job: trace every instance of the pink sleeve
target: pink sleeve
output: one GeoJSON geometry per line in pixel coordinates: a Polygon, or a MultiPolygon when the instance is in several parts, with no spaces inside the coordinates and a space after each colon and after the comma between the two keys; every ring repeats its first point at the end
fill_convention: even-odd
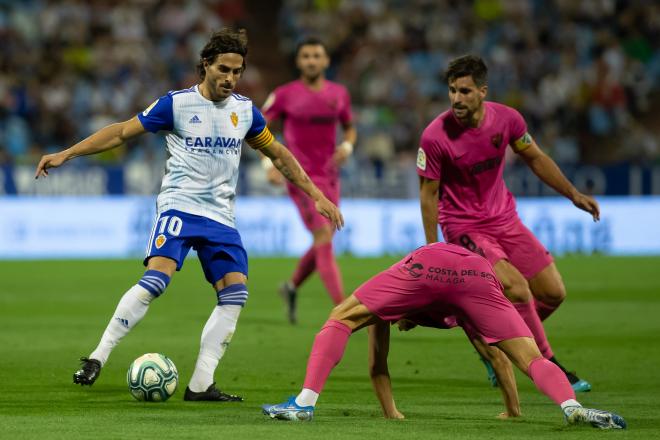
{"type": "Polygon", "coordinates": [[[267,121],[271,122],[282,117],[285,112],[285,94],[283,89],[278,87],[270,94],[266,100],[262,108],[262,112],[267,121]]]}
{"type": "Polygon", "coordinates": [[[434,137],[428,127],[423,133],[421,139],[417,157],[417,171],[418,175],[434,180],[440,180],[441,176],[441,168],[443,153],[444,153],[439,140],[436,135],[434,137]]]}
{"type": "Polygon", "coordinates": [[[343,92],[342,107],[339,115],[339,119],[342,124],[347,124],[353,121],[353,117],[351,107],[351,101],[350,96],[346,88],[342,88],[343,92]]]}
{"type": "Polygon", "coordinates": [[[510,122],[510,138],[508,142],[510,145],[514,145],[515,142],[524,136],[527,132],[527,126],[525,121],[523,117],[516,109],[510,108],[510,114],[509,118],[510,122]]]}

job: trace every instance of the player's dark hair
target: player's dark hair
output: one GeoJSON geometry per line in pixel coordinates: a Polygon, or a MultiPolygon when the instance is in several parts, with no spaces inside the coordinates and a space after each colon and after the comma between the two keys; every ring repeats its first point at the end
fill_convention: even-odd
{"type": "Polygon", "coordinates": [[[242,67],[244,71],[246,67],[246,58],[248,50],[248,44],[247,33],[245,29],[236,30],[229,28],[223,28],[213,34],[200,53],[200,59],[196,67],[198,73],[201,79],[205,79],[204,60],[212,64],[218,55],[228,53],[235,53],[243,56],[243,63],[242,67]]]}
{"type": "Polygon", "coordinates": [[[295,53],[295,57],[297,57],[302,47],[307,46],[322,46],[326,54],[329,55],[328,49],[324,42],[320,38],[311,36],[299,41],[296,46],[295,53]]]}
{"type": "Polygon", "coordinates": [[[488,70],[486,65],[482,58],[474,55],[464,55],[451,61],[445,73],[445,80],[448,83],[462,77],[471,76],[475,84],[479,87],[481,87],[487,84],[487,76],[488,70]]]}

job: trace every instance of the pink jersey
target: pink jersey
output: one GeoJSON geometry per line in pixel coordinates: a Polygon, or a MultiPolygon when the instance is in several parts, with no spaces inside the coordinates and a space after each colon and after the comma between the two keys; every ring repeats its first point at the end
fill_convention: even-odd
{"type": "Polygon", "coordinates": [[[325,80],[320,91],[315,91],[306,86],[300,79],[278,87],[271,95],[263,107],[263,112],[268,121],[272,121],[281,117],[283,121],[284,136],[286,145],[313,180],[325,179],[332,180],[337,178],[338,174],[337,168],[331,160],[336,146],[336,135],[337,123],[348,124],[352,119],[350,97],[345,87],[337,83],[325,80]]]}
{"type": "Polygon", "coordinates": [[[526,124],[522,116],[514,109],[504,105],[492,102],[484,102],[485,116],[480,127],[474,128],[464,127],[449,110],[438,116],[423,132],[417,160],[417,168],[418,174],[427,178],[440,181],[440,196],[438,208],[440,224],[503,224],[516,215],[514,198],[507,188],[503,179],[504,160],[507,144],[515,149],[524,144],[529,144],[526,124]]]}

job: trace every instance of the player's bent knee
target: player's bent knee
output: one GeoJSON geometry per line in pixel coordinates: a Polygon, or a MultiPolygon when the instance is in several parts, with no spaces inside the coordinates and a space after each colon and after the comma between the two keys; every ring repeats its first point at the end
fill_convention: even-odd
{"type": "Polygon", "coordinates": [[[529,285],[535,298],[548,305],[557,306],[563,302],[566,296],[566,289],[560,274],[554,264],[551,264],[530,280],[529,285]]]}
{"type": "Polygon", "coordinates": [[[332,229],[328,226],[312,231],[313,239],[315,246],[326,244],[332,242],[333,234],[332,229]]]}
{"type": "Polygon", "coordinates": [[[169,257],[153,256],[148,259],[147,264],[147,270],[155,270],[165,274],[171,278],[176,270],[177,266],[177,262],[169,257]]]}
{"type": "Polygon", "coordinates": [[[346,325],[353,330],[360,328],[366,317],[371,314],[362,303],[360,303],[358,299],[351,295],[338,305],[333,308],[327,321],[339,321],[346,325]]]}
{"type": "Polygon", "coordinates": [[[542,358],[542,355],[537,346],[533,338],[525,337],[519,337],[501,341],[496,344],[498,348],[502,350],[517,367],[526,374],[529,364],[537,358],[542,358]]]}
{"type": "Polygon", "coordinates": [[[343,300],[340,304],[336,305],[331,311],[329,319],[343,319],[342,317],[349,315],[352,310],[357,306],[361,305],[358,299],[353,295],[351,295],[343,300]]]}
{"type": "Polygon", "coordinates": [[[513,303],[525,303],[529,302],[532,298],[532,294],[530,289],[526,282],[515,282],[517,283],[512,283],[508,286],[504,285],[504,293],[507,298],[513,303]]]}
{"type": "Polygon", "coordinates": [[[160,296],[165,290],[169,284],[170,280],[170,276],[164,273],[157,270],[147,270],[142,277],[138,282],[138,286],[139,285],[149,292],[149,294],[153,296],[153,298],[143,298],[148,301],[154,298],[160,296]]]}
{"type": "Polygon", "coordinates": [[[566,291],[563,283],[559,283],[559,285],[552,286],[552,287],[546,290],[545,289],[540,292],[534,292],[534,296],[540,301],[546,304],[553,305],[557,306],[563,302],[566,297],[566,291]]]}
{"type": "Polygon", "coordinates": [[[217,291],[218,306],[229,305],[238,305],[242,307],[244,306],[247,300],[248,296],[248,290],[246,285],[242,283],[235,283],[237,284],[232,284],[222,289],[217,291]]]}
{"type": "Polygon", "coordinates": [[[487,353],[487,358],[492,364],[494,368],[506,367],[509,361],[506,355],[501,350],[496,347],[492,346],[488,346],[487,353]]]}

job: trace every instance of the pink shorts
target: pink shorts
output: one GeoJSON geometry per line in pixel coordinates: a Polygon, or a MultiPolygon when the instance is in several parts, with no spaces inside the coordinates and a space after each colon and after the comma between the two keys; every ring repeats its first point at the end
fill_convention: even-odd
{"type": "Polygon", "coordinates": [[[553,262],[553,257],[524,224],[518,218],[503,226],[474,228],[473,226],[461,225],[441,225],[444,238],[448,242],[462,246],[485,257],[493,266],[499,261],[503,259],[507,260],[528,280],[532,278],[553,262]]]}
{"type": "Polygon", "coordinates": [[[482,341],[484,338],[470,321],[463,317],[459,317],[452,315],[448,315],[440,309],[426,311],[404,317],[420,326],[431,327],[441,329],[451,329],[457,327],[461,327],[470,341],[477,339],[482,341]]]}
{"type": "Polygon", "coordinates": [[[531,332],[509,300],[504,296],[501,285],[493,273],[492,266],[484,258],[458,246],[442,243],[435,243],[420,248],[408,255],[404,259],[367,281],[356,290],[354,295],[371,312],[385,321],[396,321],[402,318],[428,312],[432,316],[438,316],[443,318],[437,327],[446,328],[450,326],[443,317],[456,316],[458,323],[467,322],[488,344],[517,337],[532,337],[531,332]]]}
{"type": "MultiPolygon", "coordinates": [[[[287,189],[292,200],[298,209],[302,220],[308,230],[313,231],[321,228],[332,223],[324,217],[316,210],[314,201],[302,190],[294,185],[287,182],[287,189]]],[[[337,206],[339,202],[340,190],[340,185],[339,180],[335,180],[314,182],[323,194],[337,206]]]]}

